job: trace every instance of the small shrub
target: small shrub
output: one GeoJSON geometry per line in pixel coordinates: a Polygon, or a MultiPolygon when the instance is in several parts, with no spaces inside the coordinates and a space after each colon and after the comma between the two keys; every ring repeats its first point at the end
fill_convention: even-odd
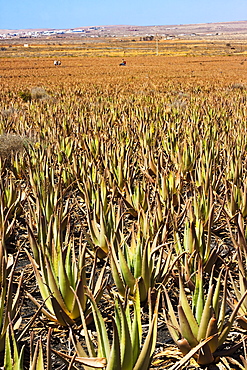
{"type": "Polygon", "coordinates": [[[31,100],[31,93],[28,91],[20,91],[18,95],[22,98],[24,102],[32,101],[31,100]]]}
{"type": "Polygon", "coordinates": [[[245,84],[241,83],[235,83],[231,85],[230,84],[230,89],[235,90],[245,90],[246,88],[245,84]]]}
{"type": "Polygon", "coordinates": [[[5,158],[9,158],[12,152],[13,153],[19,152],[24,149],[25,145],[27,142],[27,138],[19,135],[9,134],[2,134],[4,135],[0,135],[0,157],[5,158]]]}
{"type": "Polygon", "coordinates": [[[8,117],[13,116],[18,114],[18,110],[17,110],[12,107],[11,107],[7,109],[3,109],[1,112],[1,113],[3,117],[8,117]]]}
{"type": "Polygon", "coordinates": [[[50,97],[47,93],[44,88],[39,87],[35,87],[31,89],[31,99],[36,100],[42,100],[49,99],[50,97]]]}
{"type": "Polygon", "coordinates": [[[180,111],[184,111],[188,105],[188,100],[189,96],[188,95],[183,93],[179,93],[177,97],[169,104],[170,109],[172,109],[172,108],[180,111]]]}
{"type": "Polygon", "coordinates": [[[46,92],[44,88],[38,87],[34,87],[29,91],[23,91],[19,92],[19,96],[26,102],[33,100],[45,100],[50,98],[49,94],[46,92]]]}

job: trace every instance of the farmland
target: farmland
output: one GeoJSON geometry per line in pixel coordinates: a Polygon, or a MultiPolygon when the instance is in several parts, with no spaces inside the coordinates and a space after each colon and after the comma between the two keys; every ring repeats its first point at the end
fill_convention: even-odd
{"type": "Polygon", "coordinates": [[[16,369],[87,369],[125,370],[206,368],[211,369],[247,369],[245,346],[247,323],[247,172],[246,168],[247,130],[247,44],[243,41],[189,40],[132,41],[124,42],[111,40],[88,41],[82,46],[66,40],[43,42],[32,41],[24,48],[21,40],[4,40],[0,61],[0,262],[0,352],[0,365],[11,370],[16,363],[16,369]],[[53,66],[54,59],[62,60],[61,66],[53,66]],[[128,64],[124,67],[118,66],[123,57],[128,64]]]}

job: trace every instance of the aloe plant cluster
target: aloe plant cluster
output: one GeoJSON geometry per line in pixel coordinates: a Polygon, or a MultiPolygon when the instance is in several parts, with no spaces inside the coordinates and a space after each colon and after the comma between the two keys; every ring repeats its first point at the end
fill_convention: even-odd
{"type": "MultiPolygon", "coordinates": [[[[3,354],[3,366],[7,369],[51,369],[54,356],[64,362],[69,369],[143,370],[149,369],[156,349],[158,323],[165,324],[182,357],[173,369],[180,368],[191,359],[204,366],[219,362],[232,331],[244,332],[247,327],[247,182],[246,161],[247,129],[246,92],[241,90],[241,100],[238,91],[215,86],[199,90],[185,85],[186,105],[173,104],[174,94],[171,86],[153,91],[148,96],[128,91],[127,84],[116,93],[113,87],[105,92],[98,86],[86,86],[78,84],[64,90],[62,86],[55,99],[23,102],[19,95],[0,96],[0,102],[6,106],[14,103],[19,110],[18,121],[6,115],[0,116],[0,132],[18,132],[25,140],[25,146],[21,151],[5,153],[0,162],[0,350],[3,354]],[[54,348],[52,340],[57,329],[66,337],[66,351],[54,348]],[[35,307],[32,318],[27,322],[21,318],[27,302],[35,307]],[[33,332],[40,319],[45,324],[46,334],[36,339],[33,332]],[[29,336],[29,360],[24,358],[25,346],[22,338],[29,336]],[[35,285],[32,290],[25,277],[32,275],[35,285]],[[22,274],[19,269],[24,258],[25,262],[22,274]]],[[[243,357],[243,367],[247,360],[243,357]]]]}

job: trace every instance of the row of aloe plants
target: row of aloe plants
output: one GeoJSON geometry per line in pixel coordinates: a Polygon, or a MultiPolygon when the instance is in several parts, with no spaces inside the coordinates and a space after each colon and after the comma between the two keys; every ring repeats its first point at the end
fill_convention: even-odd
{"type": "MultiPolygon", "coordinates": [[[[51,353],[55,353],[71,369],[81,366],[85,368],[128,369],[149,369],[156,345],[158,322],[165,322],[172,338],[185,358],[173,366],[179,368],[192,357],[201,365],[217,362],[232,329],[246,330],[246,254],[246,221],[247,213],[245,155],[246,138],[245,112],[230,96],[219,112],[205,100],[192,94],[185,110],[177,107],[166,108],[163,99],[157,92],[155,99],[120,97],[120,102],[99,95],[97,103],[93,103],[90,96],[61,100],[59,109],[56,101],[26,103],[27,114],[32,121],[37,137],[23,140],[23,152],[3,156],[1,164],[1,330],[1,342],[5,368],[24,368],[24,349],[21,345],[24,334],[30,332],[41,317],[69,332],[69,340],[73,348],[72,353],[64,353],[51,348],[49,331],[46,356],[40,340],[36,344],[30,337],[30,369],[51,367],[51,353]],[[18,256],[12,261],[9,245],[15,246],[19,253],[26,255],[35,276],[39,298],[25,287],[22,275],[18,276],[17,289],[13,279],[18,273],[18,256]],[[24,296],[36,305],[37,313],[24,327],[21,323],[21,302],[24,296]],[[242,117],[241,129],[232,117],[232,109],[242,117]],[[90,325],[94,325],[97,333],[97,345],[93,339],[90,325]],[[143,315],[147,311],[147,333],[143,331],[143,315]],[[18,231],[24,223],[26,232],[18,231]],[[78,330],[83,330],[83,335],[78,335],[78,330]],[[25,243],[20,242],[24,236],[25,243]]],[[[28,125],[25,117],[23,127],[9,127],[28,135],[28,125]]],[[[8,118],[4,117],[3,128],[8,118]]]]}

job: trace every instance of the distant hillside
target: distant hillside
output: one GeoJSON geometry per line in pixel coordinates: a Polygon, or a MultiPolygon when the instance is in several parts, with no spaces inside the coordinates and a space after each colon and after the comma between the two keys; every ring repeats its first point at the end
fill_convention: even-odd
{"type": "Polygon", "coordinates": [[[145,26],[131,26],[123,25],[119,26],[115,25],[109,26],[104,26],[105,30],[109,30],[113,33],[122,34],[133,35],[138,33],[143,35],[146,34],[173,34],[177,36],[185,34],[186,35],[194,34],[198,35],[217,34],[247,34],[247,21],[240,21],[236,22],[209,23],[196,24],[176,25],[145,26]]]}
{"type": "Polygon", "coordinates": [[[21,30],[0,30],[0,34],[1,38],[24,37],[37,37],[51,35],[63,35],[63,37],[74,35],[78,35],[90,37],[143,37],[149,35],[156,35],[164,37],[188,37],[203,38],[207,37],[228,38],[247,38],[247,21],[240,21],[236,22],[208,23],[197,24],[175,25],[145,26],[115,25],[84,27],[58,30],[56,29],[43,29],[21,30]]]}

